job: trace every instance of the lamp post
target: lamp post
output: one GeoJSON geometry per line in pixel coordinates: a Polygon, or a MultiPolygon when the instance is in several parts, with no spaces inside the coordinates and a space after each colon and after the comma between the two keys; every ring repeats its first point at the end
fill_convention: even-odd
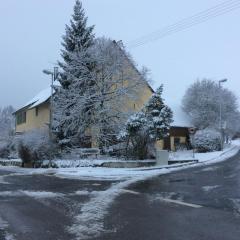
{"type": "Polygon", "coordinates": [[[228,79],[223,79],[218,81],[219,85],[219,127],[221,135],[221,150],[223,150],[224,139],[222,126],[222,103],[221,88],[221,84],[228,81],[226,80],[228,79]]]}
{"type": "Polygon", "coordinates": [[[43,73],[47,75],[51,75],[51,88],[50,105],[50,118],[49,129],[50,137],[52,140],[52,127],[53,111],[53,83],[56,79],[57,80],[59,73],[58,71],[58,67],[54,67],[53,71],[47,70],[43,70],[43,73]]]}

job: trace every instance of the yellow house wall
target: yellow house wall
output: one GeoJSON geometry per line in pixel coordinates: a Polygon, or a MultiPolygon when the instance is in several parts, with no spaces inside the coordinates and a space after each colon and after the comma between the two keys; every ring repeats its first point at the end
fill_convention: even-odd
{"type": "Polygon", "coordinates": [[[50,121],[50,105],[49,103],[45,103],[38,106],[38,116],[36,116],[36,108],[34,108],[26,110],[26,123],[20,124],[21,125],[16,125],[16,132],[19,133],[35,129],[39,128],[43,128],[48,127],[48,125],[50,121]]]}
{"type": "Polygon", "coordinates": [[[118,99],[118,103],[120,108],[123,112],[128,113],[129,111],[129,114],[140,111],[148,101],[150,97],[151,97],[153,93],[149,86],[148,85],[139,75],[139,74],[130,64],[126,63],[126,67],[123,75],[124,77],[124,86],[129,89],[129,93],[122,97],[122,99],[118,99]]]}

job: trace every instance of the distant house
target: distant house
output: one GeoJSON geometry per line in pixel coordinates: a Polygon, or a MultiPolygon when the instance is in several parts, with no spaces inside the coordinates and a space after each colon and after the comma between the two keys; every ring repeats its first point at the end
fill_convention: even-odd
{"type": "Polygon", "coordinates": [[[14,113],[15,117],[15,130],[16,134],[20,134],[27,131],[40,128],[47,128],[49,127],[50,119],[50,104],[51,88],[49,87],[38,94],[32,99],[24,105],[21,107],[14,113]]]}
{"type": "Polygon", "coordinates": [[[175,151],[179,149],[188,148],[190,143],[189,128],[187,127],[173,126],[170,128],[169,135],[169,136],[164,139],[164,144],[163,149],[168,150],[175,151]]]}
{"type": "Polygon", "coordinates": [[[191,128],[191,124],[185,113],[183,112],[181,108],[178,104],[174,103],[175,104],[169,104],[169,107],[172,109],[173,113],[173,119],[174,121],[169,131],[169,135],[162,140],[161,140],[156,143],[156,147],[159,149],[162,149],[171,151],[175,151],[181,149],[185,149],[190,147],[190,139],[189,128],[191,128]]]}

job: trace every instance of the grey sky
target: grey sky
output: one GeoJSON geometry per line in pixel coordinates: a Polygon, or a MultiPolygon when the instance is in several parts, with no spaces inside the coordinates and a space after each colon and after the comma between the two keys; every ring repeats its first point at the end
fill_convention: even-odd
{"type": "MultiPolygon", "coordinates": [[[[0,28],[1,32],[0,45],[0,106],[11,104],[17,107],[25,103],[34,95],[49,85],[50,81],[49,77],[42,74],[42,69],[51,68],[59,57],[61,37],[64,32],[65,26],[69,22],[75,0],[7,0],[0,3],[0,28]]],[[[215,80],[226,78],[230,80],[224,85],[236,93],[234,94],[239,95],[240,83],[240,33],[239,29],[240,15],[240,9],[234,11],[187,30],[131,50],[132,55],[139,66],[146,65],[152,72],[152,77],[155,82],[154,88],[162,83],[165,85],[164,94],[166,100],[171,106],[179,104],[187,87],[198,78],[211,78],[215,80]]],[[[152,0],[82,0],[90,24],[96,24],[95,32],[98,37],[104,35],[117,40],[121,40],[125,43],[174,23],[181,19],[193,15],[223,1],[217,0],[204,0],[200,1],[184,0],[179,1],[175,0],[166,1],[152,0]]]]}

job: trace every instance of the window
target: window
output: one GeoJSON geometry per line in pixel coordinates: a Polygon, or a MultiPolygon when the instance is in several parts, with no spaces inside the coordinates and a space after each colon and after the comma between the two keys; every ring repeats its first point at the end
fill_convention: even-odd
{"type": "Polygon", "coordinates": [[[25,123],[26,123],[26,112],[24,111],[22,112],[17,113],[16,117],[16,121],[17,125],[19,125],[25,123]]]}
{"type": "Polygon", "coordinates": [[[35,109],[35,115],[38,116],[39,108],[37,106],[35,109]]]}

